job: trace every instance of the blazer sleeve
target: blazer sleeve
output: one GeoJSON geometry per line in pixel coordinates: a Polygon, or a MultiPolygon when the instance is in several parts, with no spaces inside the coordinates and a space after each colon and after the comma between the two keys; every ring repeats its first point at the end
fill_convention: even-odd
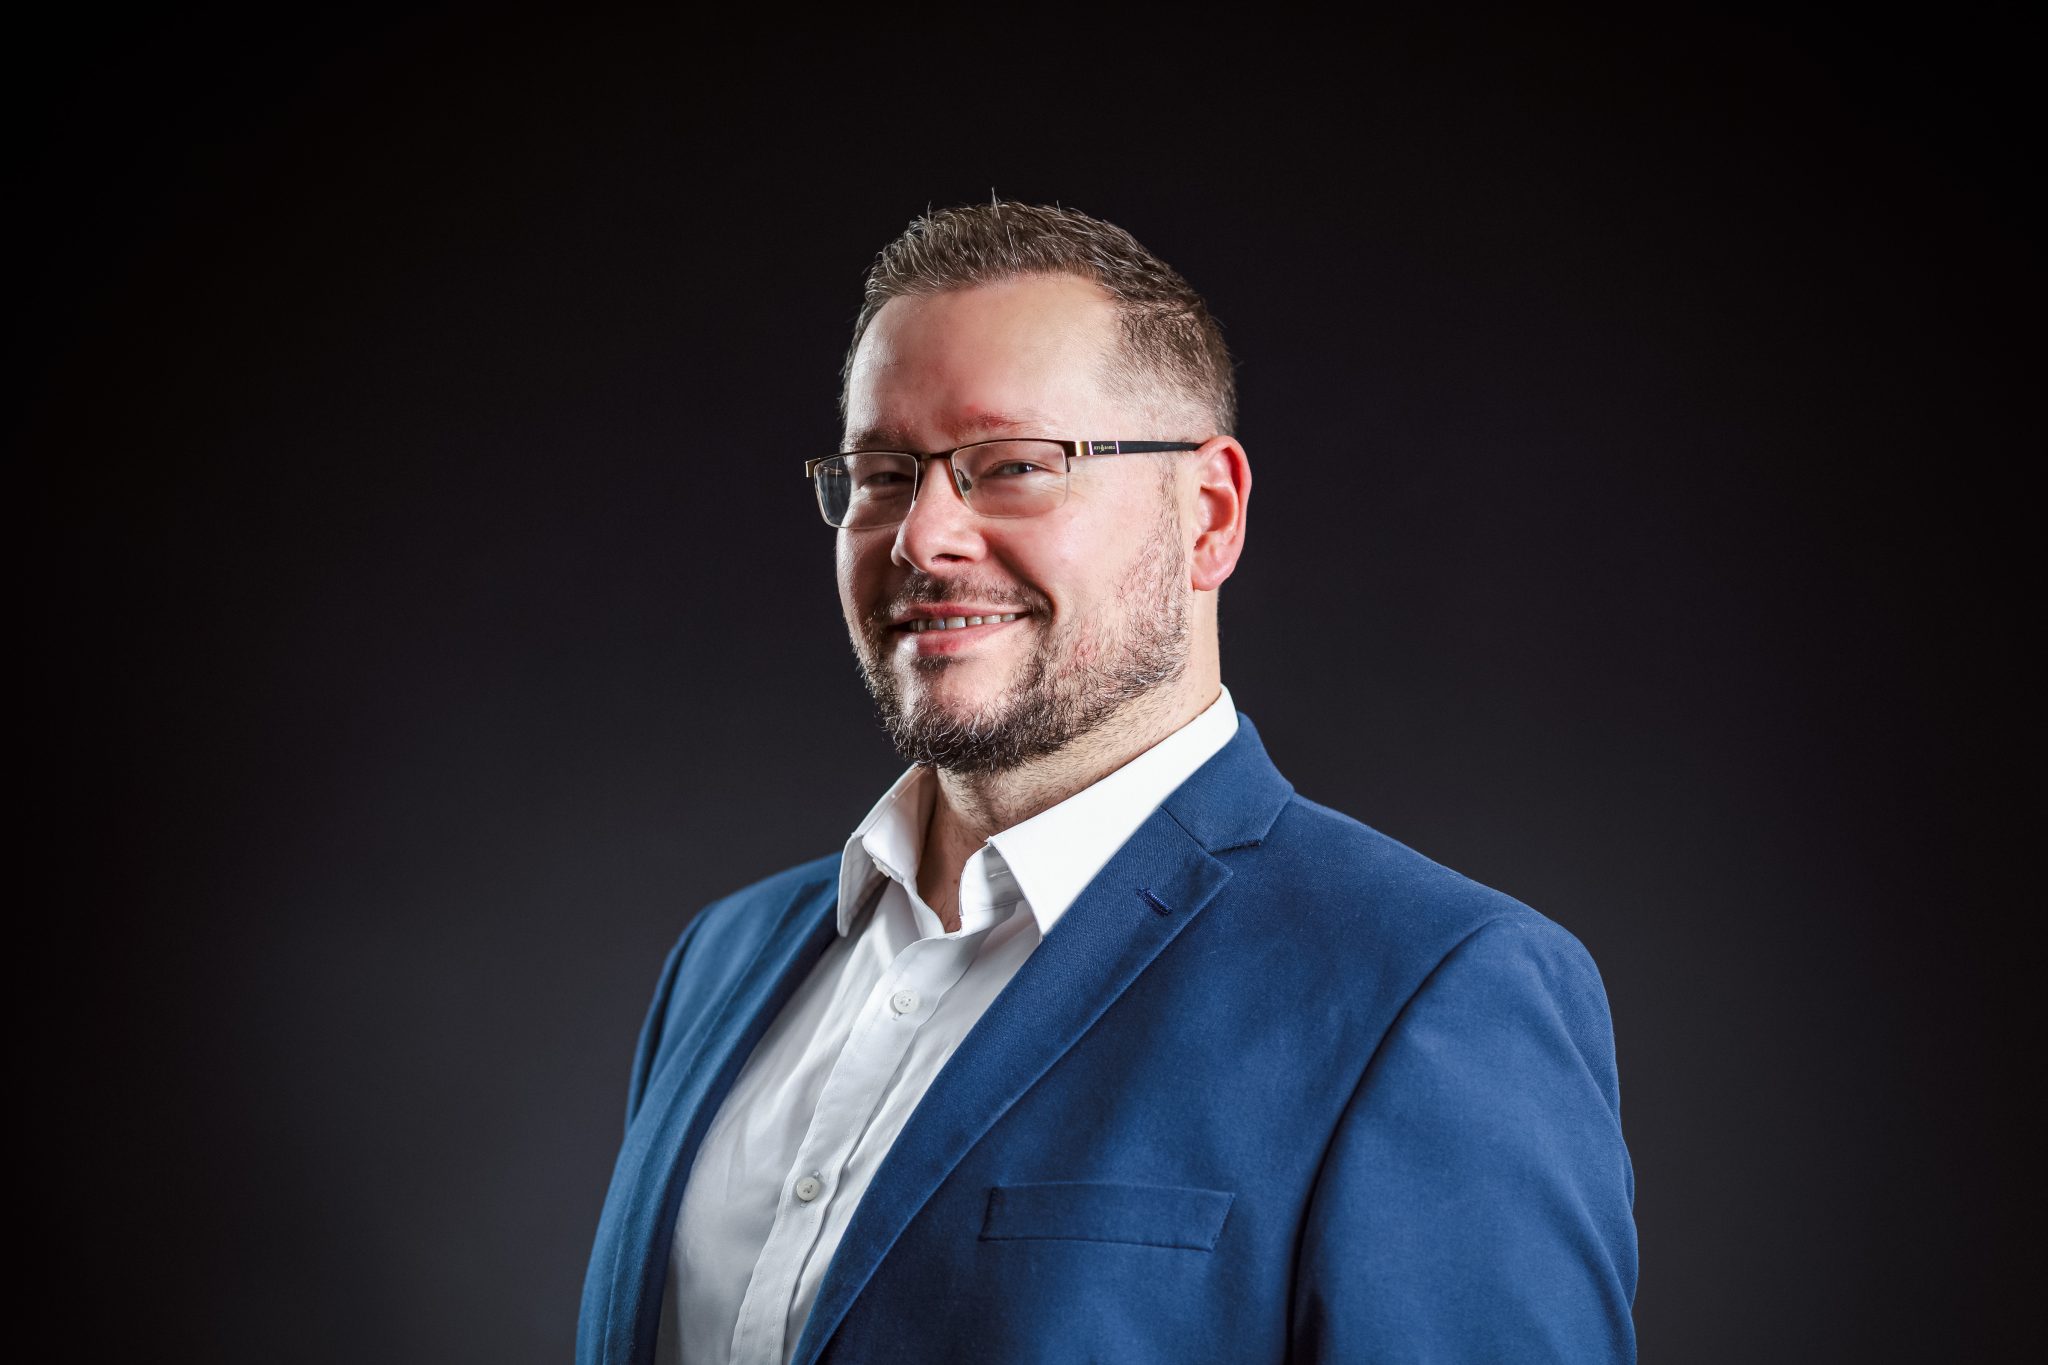
{"type": "Polygon", "coordinates": [[[1300,1361],[1633,1361],[1636,1264],[1632,1171],[1621,1133],[1611,1026],[1604,993],[1592,960],[1570,934],[1531,912],[1490,920],[1445,956],[1403,1008],[1371,1059],[1338,1125],[1311,1198],[1295,1284],[1292,1355],[1300,1361]]]}

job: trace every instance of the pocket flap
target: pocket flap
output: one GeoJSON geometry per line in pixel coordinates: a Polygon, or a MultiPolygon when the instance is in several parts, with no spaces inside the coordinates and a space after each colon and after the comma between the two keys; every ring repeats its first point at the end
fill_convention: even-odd
{"type": "Polygon", "coordinates": [[[1123,1243],[1210,1251],[1215,1247],[1234,1194],[1204,1189],[1089,1182],[1057,1182],[991,1187],[981,1240],[1076,1240],[1123,1243]]]}

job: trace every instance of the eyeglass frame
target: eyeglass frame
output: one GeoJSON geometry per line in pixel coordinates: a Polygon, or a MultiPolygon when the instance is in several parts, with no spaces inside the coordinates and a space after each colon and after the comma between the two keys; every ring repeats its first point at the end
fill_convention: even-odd
{"type": "MultiPolygon", "coordinates": [[[[946,461],[956,493],[971,513],[1000,520],[1026,520],[1054,510],[1017,515],[991,514],[974,508],[953,455],[976,446],[1028,441],[1061,446],[1064,456],[1063,477],[1070,478],[1075,460],[1128,454],[1185,453],[1200,450],[1205,443],[1005,436],[988,438],[929,453],[867,448],[837,452],[805,462],[804,475],[817,495],[816,472],[826,461],[860,455],[901,455],[913,460],[913,485],[903,516],[894,521],[873,523],[858,529],[880,529],[901,524],[908,516],[922,487],[923,471],[930,460],[946,461]]],[[[851,529],[830,519],[819,496],[818,503],[821,518],[835,529],[851,529]]],[[[1063,486],[1061,502],[1062,506],[1069,486],[1063,486]]]]}

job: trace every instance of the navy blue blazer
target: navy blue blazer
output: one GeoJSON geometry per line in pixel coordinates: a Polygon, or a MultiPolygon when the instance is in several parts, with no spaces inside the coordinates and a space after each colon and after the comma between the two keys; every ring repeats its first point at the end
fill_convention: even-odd
{"type": "MultiPolygon", "coordinates": [[[[1093,880],[956,1050],[877,1171],[830,1265],[793,1362],[947,1362],[1632,1361],[1636,1263],[1632,1168],[1622,1139],[1610,1021],[1597,969],[1574,937],[1526,907],[1292,792],[1244,717],[1235,738],[1163,803],[1093,880]]],[[[581,1300],[578,1359],[591,1365],[651,1359],[677,1206],[701,1139],[747,1056],[834,935],[838,855],[801,865],[711,905],[689,923],[668,960],[636,1053],[623,1139],[581,1300]]]]}

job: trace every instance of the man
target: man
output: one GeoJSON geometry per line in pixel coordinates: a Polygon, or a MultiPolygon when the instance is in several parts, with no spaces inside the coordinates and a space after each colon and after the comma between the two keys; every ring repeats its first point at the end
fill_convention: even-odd
{"type": "Polygon", "coordinates": [[[1572,937],[1535,913],[1291,792],[1220,684],[1216,601],[1243,548],[1252,472],[1235,428],[1230,359],[1200,297],[1123,231],[1069,210],[991,203],[915,221],[873,266],[843,377],[844,452],[807,466],[837,544],[837,582],[851,641],[908,770],[836,853],[711,905],[689,923],[667,964],[634,1061],[626,1130],[585,1288],[578,1353],[593,1362],[1571,1360],[1632,1360],[1635,1242],[1607,1007],[1594,965],[1572,937]]]}

